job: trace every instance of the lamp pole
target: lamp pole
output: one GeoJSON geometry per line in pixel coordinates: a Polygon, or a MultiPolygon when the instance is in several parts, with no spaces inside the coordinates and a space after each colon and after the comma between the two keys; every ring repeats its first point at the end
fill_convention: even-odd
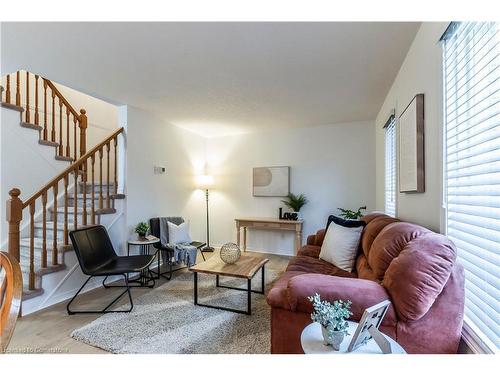
{"type": "Polygon", "coordinates": [[[209,191],[208,187],[205,191],[206,201],[206,211],[207,231],[207,244],[203,249],[203,251],[209,252],[214,250],[214,248],[210,246],[209,235],[209,191]]]}

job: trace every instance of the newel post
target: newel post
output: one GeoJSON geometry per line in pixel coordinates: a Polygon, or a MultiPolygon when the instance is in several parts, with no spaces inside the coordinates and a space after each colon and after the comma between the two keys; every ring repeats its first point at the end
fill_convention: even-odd
{"type": "Polygon", "coordinates": [[[86,112],[83,108],[80,111],[79,123],[80,133],[80,157],[84,155],[86,152],[86,139],[87,119],[86,112]]]}
{"type": "Polygon", "coordinates": [[[9,191],[10,198],[7,202],[6,209],[6,216],[8,223],[9,227],[8,232],[8,253],[12,255],[18,262],[20,259],[20,223],[22,219],[23,209],[23,203],[19,197],[21,192],[18,188],[14,188],[9,191]]]}

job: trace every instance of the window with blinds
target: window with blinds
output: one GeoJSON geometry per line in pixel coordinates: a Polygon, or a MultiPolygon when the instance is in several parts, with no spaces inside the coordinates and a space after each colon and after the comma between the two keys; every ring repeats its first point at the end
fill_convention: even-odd
{"type": "Polygon", "coordinates": [[[385,128],[386,132],[385,133],[385,212],[387,215],[396,216],[396,135],[395,116],[391,116],[387,122],[385,128]]]}
{"type": "Polygon", "coordinates": [[[499,42],[498,23],[478,22],[451,23],[443,37],[443,46],[445,125],[444,147],[445,161],[445,188],[446,226],[447,234],[457,247],[459,260],[465,268],[466,288],[465,323],[490,350],[497,351],[500,343],[500,157],[499,42]]]}

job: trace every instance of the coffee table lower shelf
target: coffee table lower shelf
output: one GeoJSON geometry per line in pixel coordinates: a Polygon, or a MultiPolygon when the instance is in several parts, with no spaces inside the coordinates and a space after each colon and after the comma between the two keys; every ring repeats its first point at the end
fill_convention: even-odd
{"type": "Polygon", "coordinates": [[[216,275],[216,287],[229,289],[243,291],[247,292],[247,309],[245,310],[235,309],[227,307],[221,306],[212,305],[198,302],[198,272],[192,270],[194,274],[194,304],[200,306],[211,308],[238,313],[242,314],[251,315],[251,293],[264,294],[265,292],[265,267],[266,266],[262,265],[261,270],[261,290],[256,290],[252,289],[252,278],[245,278],[247,281],[247,288],[241,288],[224,285],[220,284],[220,275],[216,275]]]}

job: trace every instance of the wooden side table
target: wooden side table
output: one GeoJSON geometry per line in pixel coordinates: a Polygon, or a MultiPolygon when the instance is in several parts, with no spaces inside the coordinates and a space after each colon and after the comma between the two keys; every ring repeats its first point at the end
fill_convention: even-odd
{"type": "Polygon", "coordinates": [[[245,217],[243,218],[236,218],[237,242],[238,246],[240,246],[240,240],[241,228],[243,228],[243,251],[246,251],[247,228],[250,228],[264,230],[289,231],[295,232],[294,254],[296,255],[302,244],[302,229],[303,221],[301,220],[294,221],[290,220],[283,220],[272,218],[245,217]]]}
{"type": "MultiPolygon", "coordinates": [[[[382,354],[382,351],[372,338],[366,344],[358,348],[351,352],[347,352],[348,347],[355,332],[358,325],[356,322],[348,321],[349,326],[348,331],[349,335],[345,337],[340,346],[340,350],[336,351],[330,346],[324,345],[321,329],[321,325],[318,323],[312,323],[305,327],[301,335],[301,342],[302,348],[305,354],[382,354]]],[[[406,354],[406,351],[394,340],[387,335],[383,334],[389,342],[391,346],[392,354],[406,354]]]]}
{"type": "MultiPolygon", "coordinates": [[[[160,242],[159,238],[154,237],[154,239],[146,240],[132,239],[134,240],[128,240],[127,245],[127,255],[130,256],[130,246],[139,246],[140,255],[150,255],[150,249],[153,244],[160,242]]],[[[140,286],[153,288],[155,284],[155,279],[152,274],[148,266],[148,269],[141,272],[138,278],[134,280],[130,280],[130,282],[134,282],[139,284],[140,286]]],[[[157,254],[158,258],[158,267],[159,265],[159,254],[157,254]]]]}

